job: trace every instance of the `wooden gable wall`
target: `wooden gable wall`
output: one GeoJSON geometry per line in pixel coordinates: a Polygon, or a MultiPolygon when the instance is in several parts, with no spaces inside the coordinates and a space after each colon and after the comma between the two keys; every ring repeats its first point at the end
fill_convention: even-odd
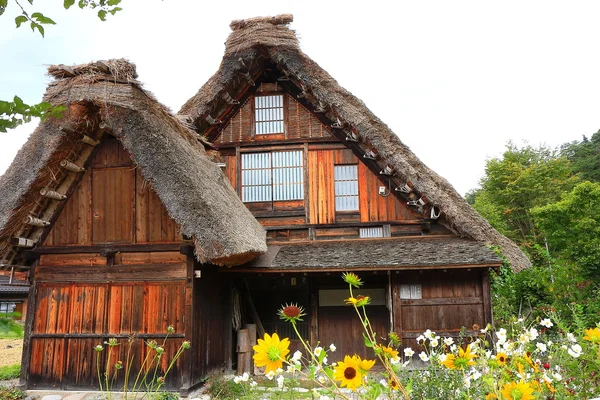
{"type": "Polygon", "coordinates": [[[157,195],[153,192],[139,171],[134,165],[129,155],[116,138],[105,139],[99,147],[77,188],[68,200],[45,240],[44,246],[91,245],[108,243],[131,244],[139,243],[178,242],[182,241],[178,226],[169,216],[157,195]]]}
{"type": "MultiPolygon", "coordinates": [[[[304,157],[304,198],[300,200],[244,203],[268,231],[268,238],[272,240],[307,240],[310,236],[310,227],[316,227],[315,238],[358,237],[360,226],[390,225],[390,236],[420,235],[424,218],[418,213],[388,190],[389,183],[386,177],[377,175],[341,141],[332,135],[331,128],[321,123],[313,113],[275,83],[262,83],[255,94],[248,97],[233,116],[225,122],[213,140],[213,145],[221,152],[225,166],[223,171],[240,197],[242,193],[242,168],[241,161],[244,154],[283,151],[301,151],[304,157]],[[283,116],[284,133],[257,134],[255,126],[255,95],[283,95],[283,116]],[[356,165],[358,173],[359,207],[354,211],[336,211],[335,198],[334,169],[335,165],[356,165]],[[383,196],[379,194],[381,187],[386,187],[386,192],[383,196]]],[[[442,227],[436,224],[429,234],[450,234],[442,227]]]]}

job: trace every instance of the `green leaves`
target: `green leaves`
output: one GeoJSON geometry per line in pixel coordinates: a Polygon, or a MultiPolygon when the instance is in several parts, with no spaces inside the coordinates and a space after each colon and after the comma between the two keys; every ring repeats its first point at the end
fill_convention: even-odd
{"type": "Polygon", "coordinates": [[[16,27],[19,28],[21,24],[28,21],[28,19],[27,17],[23,15],[20,15],[15,18],[16,27]]]}
{"type": "Polygon", "coordinates": [[[25,104],[19,96],[15,96],[12,102],[2,101],[0,99],[0,132],[6,133],[8,129],[12,129],[24,123],[30,122],[33,117],[39,117],[43,120],[49,117],[62,118],[65,108],[64,106],[52,107],[51,103],[43,102],[38,104],[32,105],[25,104]]]}
{"type": "Polygon", "coordinates": [[[64,0],[64,7],[65,9],[69,9],[73,4],[74,6],[75,0],[64,0]]]}
{"type": "Polygon", "coordinates": [[[0,0],[0,16],[4,13],[8,4],[8,0],[0,0]]]}

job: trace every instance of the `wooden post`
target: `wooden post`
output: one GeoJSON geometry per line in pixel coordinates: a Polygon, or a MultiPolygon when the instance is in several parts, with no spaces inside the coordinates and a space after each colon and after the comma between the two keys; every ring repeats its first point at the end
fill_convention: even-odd
{"type": "Polygon", "coordinates": [[[237,333],[237,349],[238,355],[237,370],[237,374],[240,375],[245,372],[250,373],[252,364],[252,352],[251,354],[252,349],[250,343],[249,329],[240,329],[237,333]]]}
{"type": "Polygon", "coordinates": [[[482,273],[481,281],[482,285],[482,298],[484,310],[484,321],[485,325],[489,324],[493,324],[493,313],[491,301],[490,285],[489,278],[489,269],[485,269],[482,273]]]}
{"type": "Polygon", "coordinates": [[[31,355],[31,335],[33,330],[33,326],[36,304],[37,283],[34,278],[35,272],[35,268],[38,263],[37,259],[32,265],[29,274],[29,281],[31,284],[28,295],[27,305],[29,309],[26,315],[24,330],[24,334],[21,369],[18,388],[26,389],[28,385],[29,368],[31,355]]]}
{"type": "Polygon", "coordinates": [[[252,347],[257,344],[257,328],[255,324],[248,324],[247,323],[246,328],[248,330],[248,334],[250,343],[250,350],[251,358],[250,356],[251,369],[255,375],[258,373],[257,368],[254,364],[252,356],[253,355],[253,351],[252,347]]]}
{"type": "Polygon", "coordinates": [[[402,317],[402,313],[400,291],[400,280],[398,274],[393,274],[391,278],[392,278],[392,300],[393,320],[393,324],[392,328],[394,332],[398,335],[400,341],[402,341],[403,337],[402,317]]]}

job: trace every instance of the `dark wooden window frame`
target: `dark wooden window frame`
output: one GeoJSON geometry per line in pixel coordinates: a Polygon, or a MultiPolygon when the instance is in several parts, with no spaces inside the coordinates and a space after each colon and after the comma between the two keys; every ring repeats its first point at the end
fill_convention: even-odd
{"type": "Polygon", "coordinates": [[[255,93],[251,100],[252,118],[252,137],[255,139],[272,140],[276,140],[283,139],[287,138],[288,122],[288,97],[285,92],[275,91],[263,91],[265,92],[255,93]],[[256,97],[266,97],[269,96],[282,96],[283,125],[283,132],[275,133],[256,133],[256,127],[257,122],[256,119],[256,97]]]}

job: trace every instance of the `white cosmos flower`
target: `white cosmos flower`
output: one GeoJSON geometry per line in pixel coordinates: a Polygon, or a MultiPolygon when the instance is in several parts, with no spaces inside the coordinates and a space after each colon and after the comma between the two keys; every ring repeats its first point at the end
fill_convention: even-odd
{"type": "Polygon", "coordinates": [[[283,375],[280,375],[277,379],[277,384],[280,389],[283,388],[284,379],[283,375]]]}
{"type": "Polygon", "coordinates": [[[577,340],[574,334],[573,334],[569,332],[568,334],[567,332],[567,337],[568,341],[573,342],[573,343],[577,342],[577,340]]]}
{"type": "Polygon", "coordinates": [[[431,338],[430,345],[433,347],[437,347],[439,344],[438,339],[434,338],[432,340],[431,338]]]}
{"type": "Polygon", "coordinates": [[[457,348],[456,344],[452,344],[450,347],[450,351],[453,352],[455,352],[457,348]]]}
{"type": "Polygon", "coordinates": [[[387,387],[387,385],[388,385],[386,380],[385,379],[381,379],[379,382],[383,387],[387,387]]]}
{"type": "Polygon", "coordinates": [[[255,381],[251,381],[250,384],[251,387],[255,387],[259,384],[255,381]]]}
{"type": "Polygon", "coordinates": [[[471,375],[471,378],[474,380],[478,380],[482,375],[479,371],[475,370],[474,370],[471,375]]]}
{"type": "Polygon", "coordinates": [[[295,363],[296,362],[300,361],[302,357],[302,353],[300,351],[296,350],[294,353],[292,359],[291,357],[291,361],[295,363]]]}
{"type": "Polygon", "coordinates": [[[546,352],[547,350],[547,345],[543,343],[536,343],[536,348],[542,353],[546,352]]]}
{"type": "Polygon", "coordinates": [[[413,348],[408,347],[404,349],[404,355],[407,357],[411,357],[416,353],[411,349],[413,348]]]}
{"type": "Polygon", "coordinates": [[[323,349],[323,348],[319,346],[314,349],[314,354],[318,357],[319,357],[323,349]]]}
{"type": "Polygon", "coordinates": [[[423,335],[428,339],[433,339],[435,335],[435,332],[433,332],[429,329],[427,329],[424,333],[423,335]]]}
{"type": "Polygon", "coordinates": [[[533,327],[529,329],[528,335],[531,341],[536,340],[539,335],[539,334],[536,328],[533,327]]]}
{"type": "Polygon", "coordinates": [[[322,361],[324,365],[327,365],[328,362],[327,357],[324,357],[322,361]]]}
{"type": "Polygon", "coordinates": [[[446,337],[448,338],[444,338],[444,341],[443,339],[445,345],[447,346],[451,346],[454,342],[453,338],[451,337],[446,337]]]}
{"type": "Polygon", "coordinates": [[[439,357],[439,362],[444,362],[446,360],[447,356],[446,354],[441,354],[439,357]]]}
{"type": "Polygon", "coordinates": [[[274,377],[275,376],[275,372],[273,370],[269,371],[266,375],[266,377],[270,380],[272,380],[274,377]]]}
{"type": "Polygon", "coordinates": [[[393,364],[397,364],[401,361],[400,357],[396,356],[391,358],[390,359],[390,363],[393,364]]]}
{"type": "Polygon", "coordinates": [[[241,377],[241,380],[245,382],[249,380],[250,376],[249,376],[248,372],[244,372],[241,377]]]}
{"type": "Polygon", "coordinates": [[[559,381],[563,380],[562,379],[561,373],[560,375],[557,371],[557,373],[553,373],[553,376],[555,380],[559,381]]]}
{"type": "Polygon", "coordinates": [[[233,380],[235,382],[233,383],[239,384],[241,381],[241,377],[239,376],[235,376],[233,380]]]}
{"type": "Polygon", "coordinates": [[[325,383],[326,380],[324,376],[323,375],[319,375],[317,379],[321,384],[325,383]]]}
{"type": "Polygon", "coordinates": [[[425,340],[425,337],[423,335],[419,335],[416,340],[417,342],[418,343],[419,343],[425,340]]]}
{"type": "Polygon", "coordinates": [[[429,356],[423,351],[419,354],[419,358],[423,361],[425,362],[429,361],[429,356]]]}
{"type": "Polygon", "coordinates": [[[294,373],[296,370],[296,365],[288,365],[286,369],[286,372],[290,373],[294,373]]]}
{"type": "Polygon", "coordinates": [[[547,328],[551,328],[553,325],[553,324],[549,318],[546,318],[541,320],[540,325],[541,325],[547,328]]]}
{"type": "Polygon", "coordinates": [[[333,343],[331,344],[330,344],[329,348],[331,352],[335,352],[336,351],[336,347],[333,343]]]}
{"type": "Polygon", "coordinates": [[[578,344],[573,344],[568,350],[569,355],[570,355],[575,358],[577,358],[581,355],[582,351],[582,347],[578,344]]]}
{"type": "Polygon", "coordinates": [[[498,339],[498,344],[502,344],[506,342],[507,338],[507,332],[505,328],[500,328],[496,333],[496,335],[498,339]]]}

